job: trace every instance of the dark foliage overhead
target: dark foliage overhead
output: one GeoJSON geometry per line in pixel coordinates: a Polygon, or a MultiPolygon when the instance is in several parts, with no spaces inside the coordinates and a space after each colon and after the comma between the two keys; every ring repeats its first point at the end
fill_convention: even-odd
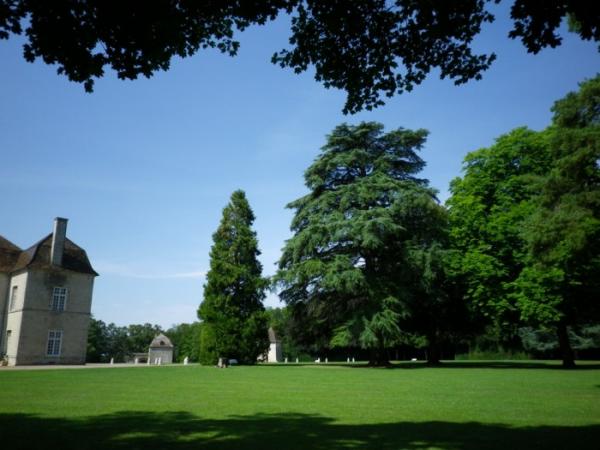
{"type": "MultiPolygon", "coordinates": [[[[57,64],[59,73],[64,74],[72,81],[83,83],[87,91],[92,91],[95,78],[103,77],[107,65],[122,79],[135,79],[141,75],[149,77],[159,70],[167,70],[173,56],[188,57],[201,49],[214,48],[232,56],[237,53],[239,42],[234,38],[235,32],[256,24],[262,25],[283,13],[291,14],[290,47],[273,54],[272,62],[300,73],[311,67],[315,68],[315,78],[326,86],[347,91],[344,113],[351,113],[383,105],[382,95],[389,97],[412,89],[423,81],[432,69],[438,69],[442,78],[449,78],[457,84],[480,78],[496,57],[492,54],[474,54],[471,46],[483,23],[495,20],[488,7],[501,0],[450,0],[429,2],[414,0],[363,0],[359,2],[344,0],[225,0],[215,1],[157,0],[152,2],[97,0],[80,1],[74,0],[39,1],[31,0],[0,0],[0,39],[7,39],[12,34],[25,34],[24,57],[31,62],[38,58],[49,64],[57,64]]],[[[529,52],[536,53],[548,46],[555,47],[561,43],[558,27],[568,17],[570,29],[586,40],[600,41],[600,2],[578,0],[514,0],[511,10],[514,27],[508,36],[521,40],[529,52]]]]}

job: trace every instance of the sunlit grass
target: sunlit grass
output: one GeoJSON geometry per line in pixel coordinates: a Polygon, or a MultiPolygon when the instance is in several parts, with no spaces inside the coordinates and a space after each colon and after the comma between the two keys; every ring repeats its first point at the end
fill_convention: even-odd
{"type": "Polygon", "coordinates": [[[14,443],[31,435],[29,429],[35,428],[37,437],[46,436],[38,448],[50,448],[42,443],[77,448],[256,448],[261,432],[266,440],[259,445],[263,448],[324,448],[330,447],[357,448],[503,448],[507,441],[522,448],[577,442],[578,448],[600,440],[600,365],[591,364],[574,371],[561,370],[555,363],[492,363],[463,362],[430,369],[420,364],[402,364],[392,369],[322,365],[293,365],[217,368],[197,366],[173,366],[72,370],[0,371],[0,429],[5,443],[14,443]],[[85,441],[85,447],[77,447],[69,436],[85,441]],[[166,428],[158,433],[151,424],[166,428]]]}

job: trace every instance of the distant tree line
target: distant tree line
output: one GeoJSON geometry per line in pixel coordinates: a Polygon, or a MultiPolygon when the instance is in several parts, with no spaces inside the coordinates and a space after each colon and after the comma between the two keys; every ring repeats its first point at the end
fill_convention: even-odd
{"type": "Polygon", "coordinates": [[[200,328],[201,324],[197,322],[190,324],[178,324],[164,331],[159,325],[154,325],[149,323],[124,326],[118,326],[113,323],[107,324],[101,320],[96,320],[92,316],[88,333],[87,356],[87,362],[109,362],[112,358],[116,362],[126,362],[132,359],[133,353],[147,353],[151,342],[158,334],[163,333],[169,337],[174,346],[174,361],[181,362],[187,356],[191,362],[198,362],[200,328]]]}
{"type": "MultiPolygon", "coordinates": [[[[233,192],[213,239],[204,297],[197,312],[201,323],[183,324],[166,331],[178,349],[178,358],[186,357],[213,365],[220,356],[251,365],[269,348],[267,329],[270,325],[278,334],[288,358],[356,354],[375,365],[387,365],[391,359],[419,354],[432,364],[463,351],[481,355],[497,353],[560,357],[565,367],[575,366],[575,353],[600,347],[600,75],[554,104],[552,124],[540,132],[520,127],[498,138],[493,146],[469,153],[464,160],[463,176],[452,181],[446,206],[439,204],[436,191],[419,175],[425,164],[418,153],[425,143],[428,131],[399,128],[386,133],[380,123],[341,124],[332,131],[313,164],[304,172],[308,193],[287,206],[294,211],[291,238],[286,241],[273,279],[263,277],[256,234],[252,227],[255,217],[243,191],[233,192]],[[286,307],[265,309],[263,302],[267,288],[277,289],[286,307]]],[[[159,329],[149,324],[118,327],[94,321],[90,330],[90,358],[102,360],[144,350],[159,329]]]]}

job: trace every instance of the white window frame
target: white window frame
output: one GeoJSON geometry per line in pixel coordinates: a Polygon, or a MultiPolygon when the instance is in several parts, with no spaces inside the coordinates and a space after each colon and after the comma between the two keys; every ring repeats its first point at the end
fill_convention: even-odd
{"type": "Polygon", "coordinates": [[[18,289],[18,285],[13,285],[11,289],[11,293],[9,311],[13,311],[15,310],[15,306],[17,302],[18,289]]]}
{"type": "Polygon", "coordinates": [[[57,312],[63,312],[66,308],[68,293],[68,289],[65,287],[54,287],[53,289],[51,305],[51,310],[57,312]]]}
{"type": "Polygon", "coordinates": [[[62,347],[63,330],[48,330],[48,337],[46,349],[46,355],[52,357],[56,357],[61,355],[62,347]]]}

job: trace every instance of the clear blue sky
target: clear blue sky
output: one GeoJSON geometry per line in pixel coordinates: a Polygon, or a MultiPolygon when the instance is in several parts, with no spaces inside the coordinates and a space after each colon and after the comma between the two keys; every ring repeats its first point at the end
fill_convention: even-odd
{"type": "MultiPolygon", "coordinates": [[[[166,326],[196,320],[212,237],[231,192],[244,188],[257,217],[256,224],[265,273],[272,274],[285,239],[289,237],[291,214],[284,206],[305,192],[302,174],[318,153],[327,133],[339,122],[382,121],[387,128],[427,128],[431,134],[422,155],[428,165],[424,174],[446,200],[449,181],[460,174],[461,162],[467,152],[492,144],[495,138],[520,125],[540,130],[550,122],[552,102],[577,88],[577,83],[600,72],[600,58],[595,45],[568,34],[561,47],[529,56],[520,43],[505,38],[511,26],[504,16],[486,28],[475,44],[480,51],[495,51],[499,57],[481,81],[456,88],[450,81],[441,81],[434,75],[410,94],[394,97],[384,107],[352,116],[343,116],[344,92],[324,89],[309,73],[298,76],[269,63],[272,53],[287,45],[287,20],[281,20],[240,34],[241,50],[235,59],[211,51],[173,62],[171,69],[150,79],[122,82],[111,73],[96,83],[95,94],[85,94],[83,87],[55,74],[56,69],[39,62],[31,64],[24,62],[19,38],[0,42],[0,188],[3,208],[0,217],[0,235],[25,248],[50,232],[54,216],[69,217],[68,237],[85,248],[100,277],[96,279],[92,313],[99,319],[120,324],[151,322],[166,326]]],[[[271,295],[265,304],[278,305],[277,296],[271,295]]]]}

